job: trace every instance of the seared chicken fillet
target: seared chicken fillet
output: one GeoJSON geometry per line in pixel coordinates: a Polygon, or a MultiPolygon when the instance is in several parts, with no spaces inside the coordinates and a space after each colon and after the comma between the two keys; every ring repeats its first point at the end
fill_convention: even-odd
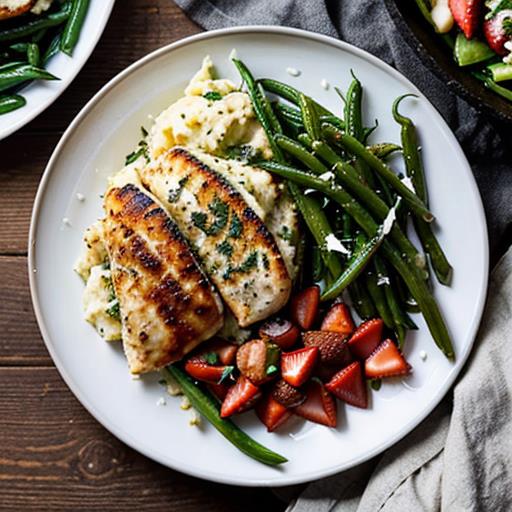
{"type": "Polygon", "coordinates": [[[219,296],[199,266],[187,243],[174,223],[163,209],[147,194],[134,184],[129,183],[122,186],[113,186],[106,194],[104,204],[106,215],[104,222],[104,239],[110,261],[113,285],[119,302],[122,325],[122,339],[131,372],[137,374],[154,370],[181,358],[201,342],[213,336],[223,324],[223,308],[219,296]]]}
{"type": "Polygon", "coordinates": [[[0,0],[0,20],[5,19],[16,17],[21,15],[27,12],[32,8],[35,3],[35,0],[26,0],[8,1],[4,1],[0,0]]]}
{"type": "Polygon", "coordinates": [[[281,309],[287,303],[291,289],[291,280],[284,261],[273,236],[260,218],[225,176],[205,164],[185,149],[175,148],[161,155],[158,159],[139,171],[142,183],[164,206],[201,259],[202,268],[210,277],[241,327],[245,327],[265,318],[281,309]]]}

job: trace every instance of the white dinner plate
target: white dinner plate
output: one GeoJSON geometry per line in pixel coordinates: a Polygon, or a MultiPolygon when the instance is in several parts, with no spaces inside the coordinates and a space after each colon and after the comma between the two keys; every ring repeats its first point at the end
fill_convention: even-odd
{"type": "Polygon", "coordinates": [[[400,440],[431,412],[451,386],[469,354],[483,310],[488,276],[488,240],[481,200],[469,166],[459,144],[439,114],[415,86],[389,66],[365,52],[334,39],[294,29],[262,27],[248,27],[207,32],[172,44],[143,58],[112,80],[89,102],[65,132],[50,161],[37,194],[30,233],[29,270],[33,302],[42,335],[61,374],[78,399],[108,430],[138,451],[170,467],[208,480],[248,486],[279,486],[312,480],[347,469],[373,456],[400,440]],[[178,98],[206,54],[210,54],[220,75],[240,81],[228,57],[233,47],[257,77],[271,77],[292,83],[335,111],[342,109],[333,85],[346,89],[353,69],[366,88],[365,108],[367,121],[380,120],[374,140],[399,142],[399,129],[390,115],[392,100],[403,93],[415,92],[420,99],[404,101],[401,111],[413,117],[419,129],[432,209],[438,218],[438,236],[455,269],[452,287],[433,286],[451,333],[457,357],[452,364],[438,351],[420,315],[414,315],[420,330],[410,334],[404,351],[414,370],[409,378],[384,383],[379,392],[373,392],[368,410],[339,405],[339,428],[333,429],[298,420],[279,433],[269,434],[250,411],[236,422],[259,441],[290,459],[288,463],[277,469],[255,462],[230,445],[212,426],[189,427],[189,413],[180,410],[180,398],[166,397],[166,406],[156,405],[164,394],[156,373],[133,381],[128,372],[126,361],[118,344],[104,342],[83,319],[81,304],[83,284],[71,269],[82,248],[82,231],[102,214],[100,195],[104,192],[108,176],[117,171],[139,140],[141,124],[149,128],[151,117],[178,98]],[[288,66],[301,70],[297,78],[286,73],[288,66]],[[323,79],[332,85],[327,91],[320,85],[323,79]],[[85,196],[83,203],[77,199],[77,193],[85,196]],[[425,350],[426,360],[419,356],[425,350]]]}
{"type": "Polygon", "coordinates": [[[83,25],[78,42],[71,57],[60,52],[51,59],[46,67],[48,71],[58,77],[58,81],[47,81],[39,80],[31,83],[19,92],[28,103],[23,107],[7,114],[0,115],[0,141],[27,124],[48,107],[61,95],[85,64],[96,45],[103,31],[111,13],[115,0],[91,0],[86,18],[83,25]]]}

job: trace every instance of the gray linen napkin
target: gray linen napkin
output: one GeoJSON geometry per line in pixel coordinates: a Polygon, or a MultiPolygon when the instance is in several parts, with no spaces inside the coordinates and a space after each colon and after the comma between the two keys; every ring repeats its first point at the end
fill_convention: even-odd
{"type": "MultiPolygon", "coordinates": [[[[512,379],[509,365],[512,361],[512,347],[508,341],[507,330],[512,310],[512,250],[508,252],[494,269],[490,287],[490,296],[474,351],[464,373],[453,391],[419,427],[379,458],[329,478],[311,484],[288,508],[287,512],[400,512],[404,511],[503,512],[512,510],[512,436],[511,409],[512,379]]],[[[381,0],[174,0],[198,23],[207,29],[254,24],[284,25],[307,29],[345,40],[371,52],[399,69],[427,95],[451,126],[463,147],[476,177],[487,213],[492,254],[494,262],[510,243],[512,211],[512,174],[509,169],[512,155],[512,129],[494,123],[480,115],[463,101],[452,95],[441,82],[426,69],[395,30],[381,0]]]]}
{"type": "Polygon", "coordinates": [[[175,0],[197,23],[209,30],[232,26],[256,24],[289,26],[313,31],[342,39],[374,54],[397,68],[413,82],[433,103],[453,129],[470,162],[481,192],[487,215],[492,256],[494,262],[512,241],[512,202],[510,198],[512,191],[512,127],[501,126],[481,116],[465,102],[451,94],[444,84],[428,71],[396,31],[382,0],[175,0]]]}

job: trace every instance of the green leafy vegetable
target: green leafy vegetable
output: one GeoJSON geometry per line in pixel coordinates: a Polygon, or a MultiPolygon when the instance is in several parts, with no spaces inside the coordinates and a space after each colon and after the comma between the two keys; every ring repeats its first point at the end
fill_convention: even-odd
{"type": "Polygon", "coordinates": [[[202,96],[208,100],[213,101],[217,101],[222,99],[222,95],[218,92],[214,91],[208,91],[202,96]]]}

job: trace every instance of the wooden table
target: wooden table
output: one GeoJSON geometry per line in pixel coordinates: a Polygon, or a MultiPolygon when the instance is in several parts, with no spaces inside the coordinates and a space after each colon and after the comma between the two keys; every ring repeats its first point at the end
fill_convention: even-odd
{"type": "Polygon", "coordinates": [[[196,511],[261,511],[284,510],[285,506],[267,489],[244,489],[209,483],[165,468],[128,448],[112,436],[87,413],[62,381],[45,348],[32,311],[27,276],[27,239],[32,204],[42,172],[61,134],[82,107],[100,87],[128,65],[160,46],[200,31],[170,0],[118,0],[103,36],[89,61],[70,87],[52,106],[22,130],[0,143],[0,469],[0,510],[103,511],[113,510],[196,511]]]}

